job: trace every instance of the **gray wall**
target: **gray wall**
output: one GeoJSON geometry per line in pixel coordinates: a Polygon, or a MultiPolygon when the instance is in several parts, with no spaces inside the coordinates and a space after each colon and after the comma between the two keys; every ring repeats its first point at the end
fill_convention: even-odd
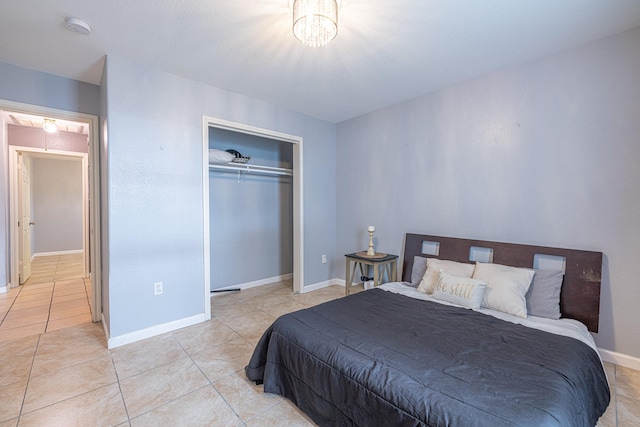
{"type": "Polygon", "coordinates": [[[499,72],[339,124],[337,131],[337,253],[345,253],[366,247],[366,226],[374,223],[380,251],[400,254],[404,233],[413,232],[603,251],[604,255],[600,331],[594,338],[600,347],[640,358],[638,301],[640,297],[636,268],[640,253],[640,119],[640,28],[544,59],[499,72]],[[360,158],[361,167],[353,167],[352,158],[360,158]]]}
{"type": "Polygon", "coordinates": [[[35,254],[42,253],[68,251],[81,251],[83,247],[83,226],[82,159],[58,159],[33,157],[31,165],[32,177],[32,203],[33,215],[32,219],[36,224],[33,228],[33,234],[34,244],[32,249],[35,254]]]}
{"type": "Polygon", "coordinates": [[[320,264],[322,252],[334,259],[335,251],[335,159],[335,126],[273,105],[184,79],[118,58],[109,56],[106,62],[106,101],[107,167],[109,282],[108,287],[109,307],[108,320],[111,337],[116,337],[156,325],[187,318],[203,313],[204,238],[202,157],[203,149],[203,115],[220,118],[303,137],[304,183],[305,285],[332,279],[330,264],[320,264]],[[153,282],[161,280],[164,284],[164,296],[153,296],[153,282]]]}
{"type": "Polygon", "coordinates": [[[99,86],[53,75],[0,62],[0,99],[41,106],[89,114],[98,115],[99,111],[99,86]]]}
{"type": "MultiPolygon", "coordinates": [[[[97,115],[99,111],[99,87],[97,86],[27,69],[9,64],[0,62],[0,99],[5,100],[97,115]]],[[[7,209],[8,201],[8,171],[6,138],[1,138],[0,143],[0,158],[3,172],[0,178],[0,241],[5,243],[0,246],[0,259],[4,260],[0,265],[0,288],[8,283],[10,274],[7,263],[8,257],[8,213],[7,209]]]]}
{"type": "MultiPolygon", "coordinates": [[[[293,177],[239,173],[212,169],[209,173],[210,215],[210,246],[211,290],[289,274],[293,272],[293,177]]],[[[209,131],[209,148],[234,149],[251,158],[248,164],[287,168],[293,168],[293,148],[291,143],[274,140],[211,127],[209,131]]]]}

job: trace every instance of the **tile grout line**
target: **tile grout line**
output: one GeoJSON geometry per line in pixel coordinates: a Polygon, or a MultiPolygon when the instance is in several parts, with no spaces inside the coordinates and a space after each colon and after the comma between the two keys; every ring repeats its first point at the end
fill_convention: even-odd
{"type": "Polygon", "coordinates": [[[21,293],[23,289],[24,288],[19,288],[17,293],[7,311],[0,322],[0,326],[2,325],[11,311],[18,297],[21,293]]]}
{"type": "MultiPolygon", "coordinates": [[[[49,323],[51,316],[51,309],[53,302],[53,296],[54,298],[56,284],[55,279],[55,272],[54,274],[54,278],[53,285],[51,293],[51,299],[49,304],[49,308],[44,333],[48,332],[49,323]]],[[[57,263],[56,265],[56,271],[57,269],[57,263]]]]}
{"type": "Polygon", "coordinates": [[[20,418],[22,417],[28,389],[31,382],[32,377],[33,367],[35,363],[35,359],[40,345],[40,341],[42,337],[42,334],[38,334],[38,336],[31,363],[29,370],[27,381],[24,392],[22,402],[20,406],[20,410],[16,422],[17,427],[20,423],[20,418]]]}
{"type": "MultiPolygon", "coordinates": [[[[70,396],[62,400],[56,402],[50,403],[24,414],[22,414],[22,407],[21,409],[20,418],[24,415],[29,415],[47,408],[58,405],[60,404],[96,391],[105,388],[110,387],[118,382],[110,384],[106,384],[91,390],[89,390],[73,396],[70,396]]],[[[19,417],[18,419],[18,427],[19,425],[19,417]]],[[[125,408],[126,411],[126,405],[125,408]]],[[[26,396],[26,391],[25,394],[26,396]]],[[[24,406],[24,401],[23,404],[24,406]]]]}
{"type": "MultiPolygon", "coordinates": [[[[222,393],[208,377],[203,371],[203,373],[209,381],[212,387],[213,387],[223,400],[231,409],[241,422],[241,426],[246,426],[246,423],[264,414],[268,411],[272,409],[279,404],[285,399],[283,398],[276,402],[272,405],[266,408],[261,412],[246,420],[243,419],[236,411],[227,400],[222,393]]],[[[242,340],[250,345],[254,348],[258,344],[254,344],[247,339],[230,325],[220,319],[217,320],[232,330],[239,335],[242,340]]],[[[244,368],[241,369],[221,378],[216,381],[217,382],[230,377],[236,373],[244,371],[244,368]]],[[[277,318],[259,307],[254,307],[254,309],[263,313],[269,316],[277,318]]],[[[200,369],[200,368],[196,362],[196,366],[200,369]]],[[[187,355],[188,353],[191,358],[191,356],[187,351],[187,355]]]]}
{"type": "MultiPolygon", "coordinates": [[[[185,394],[176,397],[143,413],[136,415],[133,419],[140,417],[150,412],[167,405],[193,393],[208,386],[205,385],[192,390],[185,394]]],[[[179,341],[175,336],[170,336],[184,352],[194,365],[207,380],[207,381],[211,387],[215,388],[209,379],[206,375],[193,359],[190,354],[179,341]]],[[[127,413],[128,420],[130,425],[132,419],[129,414],[121,387],[118,373],[112,356],[112,360],[118,381],[122,398],[125,405],[125,409],[127,413]]],[[[132,378],[145,372],[177,362],[174,360],[140,372],[123,379],[132,378]]],[[[232,409],[225,399],[225,403],[232,409]]],[[[222,396],[216,389],[216,392],[222,396]]]]}
{"type": "MultiPolygon", "coordinates": [[[[196,362],[186,348],[182,345],[178,339],[174,337],[176,343],[180,346],[190,359],[196,367],[207,380],[209,384],[215,391],[229,408],[237,417],[241,421],[241,425],[245,425],[245,422],[227,400],[221,392],[221,391],[217,389],[213,382],[196,362]]],[[[230,340],[223,343],[219,344],[210,348],[218,347],[224,344],[234,340],[230,340]]],[[[220,379],[227,378],[239,371],[234,372],[220,379]]],[[[235,333],[244,339],[238,332],[234,330],[235,333]]],[[[201,352],[209,349],[209,348],[201,350],[201,352]]],[[[193,354],[200,353],[197,352],[193,354]]]]}
{"type": "Polygon", "coordinates": [[[131,421],[131,418],[129,413],[129,409],[127,406],[127,404],[122,391],[121,383],[121,379],[116,366],[111,350],[109,350],[109,354],[116,378],[116,381],[120,395],[125,411],[127,417],[127,421],[130,425],[131,421]]]}

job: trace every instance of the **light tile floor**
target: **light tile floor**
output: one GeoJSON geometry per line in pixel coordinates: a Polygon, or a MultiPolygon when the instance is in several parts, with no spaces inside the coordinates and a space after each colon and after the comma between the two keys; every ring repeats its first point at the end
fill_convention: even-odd
{"type": "MultiPolygon", "coordinates": [[[[0,426],[209,426],[314,426],[313,422],[286,399],[263,392],[262,387],[247,381],[243,370],[257,341],[266,327],[281,314],[344,296],[344,287],[333,286],[301,295],[291,293],[291,283],[283,282],[237,292],[215,294],[211,301],[213,319],[210,321],[117,348],[108,351],[101,324],[88,323],[38,335],[34,335],[0,343],[0,426]]],[[[612,405],[600,421],[599,426],[640,426],[640,372],[606,363],[606,369],[612,385],[612,405]]]]}
{"type": "Polygon", "coordinates": [[[82,278],[83,272],[83,254],[61,255],[36,257],[32,263],[32,273],[28,280],[19,287],[11,289],[8,293],[0,294],[0,342],[31,335],[43,333],[81,324],[91,322],[91,311],[90,304],[92,291],[90,279],[82,278]]]}

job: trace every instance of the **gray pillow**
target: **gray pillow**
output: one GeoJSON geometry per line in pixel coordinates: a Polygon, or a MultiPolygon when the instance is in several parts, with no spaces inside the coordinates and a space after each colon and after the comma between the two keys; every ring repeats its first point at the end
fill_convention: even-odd
{"type": "Polygon", "coordinates": [[[527,306],[527,314],[529,315],[554,319],[560,319],[560,294],[564,273],[562,270],[536,270],[530,287],[525,297],[527,306]]]}
{"type": "Polygon", "coordinates": [[[411,278],[411,283],[407,284],[413,287],[417,287],[420,283],[426,271],[427,267],[427,258],[418,256],[414,256],[412,271],[411,278]]]}

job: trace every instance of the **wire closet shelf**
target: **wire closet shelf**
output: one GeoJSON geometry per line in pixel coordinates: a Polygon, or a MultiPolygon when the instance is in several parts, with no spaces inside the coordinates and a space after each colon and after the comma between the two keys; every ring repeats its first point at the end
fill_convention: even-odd
{"type": "Polygon", "coordinates": [[[285,168],[242,164],[209,164],[209,170],[217,170],[230,172],[263,174],[266,175],[293,176],[293,172],[292,169],[285,168]]]}

